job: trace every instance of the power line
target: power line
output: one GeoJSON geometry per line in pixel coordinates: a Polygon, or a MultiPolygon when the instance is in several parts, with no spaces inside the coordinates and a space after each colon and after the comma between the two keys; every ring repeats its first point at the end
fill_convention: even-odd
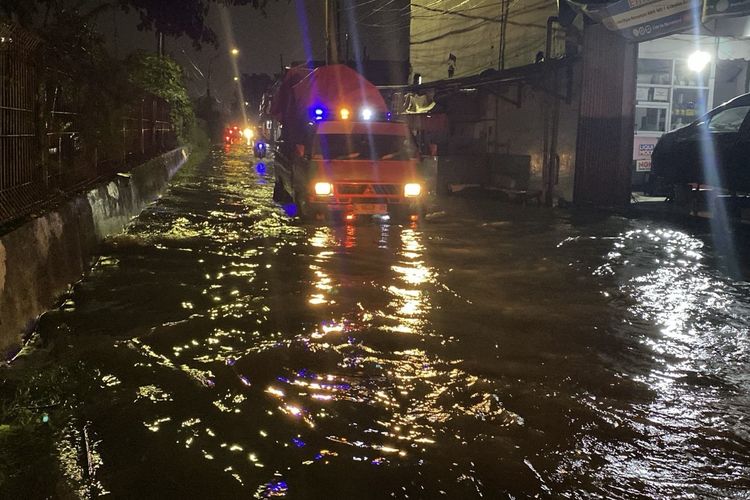
{"type": "Polygon", "coordinates": [[[427,11],[436,12],[440,14],[446,14],[458,16],[470,19],[479,19],[488,21],[499,22],[499,17],[494,18],[490,18],[485,16],[480,16],[469,14],[465,14],[464,12],[452,11],[444,9],[439,9],[425,6],[415,3],[410,4],[415,7],[420,8],[427,11]]]}
{"type": "Polygon", "coordinates": [[[359,20],[359,22],[370,17],[371,17],[378,12],[382,12],[387,6],[392,4],[397,0],[389,0],[386,4],[381,7],[377,8],[373,10],[368,14],[359,20]]]}
{"type": "Polygon", "coordinates": [[[486,25],[490,21],[484,20],[478,23],[468,27],[456,29],[433,37],[418,41],[410,41],[410,45],[418,45],[438,40],[452,35],[470,32],[475,30],[482,26],[486,25]]]}
{"type": "MultiPolygon", "coordinates": [[[[393,4],[398,0],[391,0],[375,8],[371,4],[381,0],[367,0],[358,4],[353,3],[357,0],[342,0],[346,5],[342,9],[362,14],[356,10],[371,5],[363,15],[357,15],[356,19],[349,18],[348,25],[357,25],[368,28],[377,28],[378,32],[362,33],[362,38],[382,39],[390,35],[397,35],[408,29],[412,29],[410,46],[414,48],[428,43],[481,29],[490,24],[499,24],[508,36],[507,25],[525,28],[546,29],[546,25],[529,22],[514,21],[513,19],[538,11],[550,9],[549,0],[542,0],[529,4],[522,3],[518,0],[503,0],[485,3],[465,0],[449,8],[439,8],[440,4],[446,5],[444,0],[435,0],[431,2],[413,3],[398,8],[393,4]],[[436,22],[437,26],[425,26],[415,32],[415,19],[443,18],[447,16],[457,21],[451,26],[436,22]],[[498,16],[480,15],[473,13],[482,9],[491,9],[495,7],[502,7],[498,16]],[[387,16],[395,22],[364,22],[379,13],[387,16]],[[467,27],[464,23],[458,22],[460,18],[480,21],[467,27]],[[414,9],[425,10],[426,14],[412,14],[414,9]],[[397,19],[402,19],[407,22],[398,23],[397,19]],[[514,5],[520,8],[513,9],[514,5]]],[[[510,45],[514,50],[517,40],[503,42],[502,37],[499,41],[502,51],[510,45]]],[[[512,57],[516,54],[506,54],[506,56],[512,57]]]]}
{"type": "MultiPolygon", "coordinates": [[[[354,5],[339,8],[340,11],[345,11],[358,9],[364,6],[365,5],[377,2],[382,0],[367,0],[363,2],[358,4],[355,3],[354,5]]],[[[348,0],[347,3],[349,3],[348,0]]]]}
{"type": "Polygon", "coordinates": [[[541,29],[546,30],[546,25],[531,23],[525,23],[517,21],[512,21],[511,19],[518,16],[539,10],[544,10],[547,6],[542,2],[538,2],[539,7],[531,7],[515,12],[511,12],[505,17],[501,16],[497,18],[489,18],[485,16],[475,16],[483,21],[470,27],[455,29],[427,39],[416,41],[412,39],[421,35],[425,35],[431,32],[437,32],[445,28],[442,26],[438,26],[431,30],[425,30],[418,33],[412,33],[410,45],[426,43],[449,37],[453,35],[472,31],[481,27],[486,23],[505,23],[512,26],[541,29]]]}

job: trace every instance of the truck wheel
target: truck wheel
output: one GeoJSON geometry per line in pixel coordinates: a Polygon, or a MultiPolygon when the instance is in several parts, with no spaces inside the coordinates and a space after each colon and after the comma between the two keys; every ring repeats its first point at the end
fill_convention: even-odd
{"type": "Polygon", "coordinates": [[[296,190],[294,197],[294,202],[296,203],[299,217],[304,221],[315,221],[320,212],[315,206],[316,205],[310,203],[307,195],[296,190]]]}

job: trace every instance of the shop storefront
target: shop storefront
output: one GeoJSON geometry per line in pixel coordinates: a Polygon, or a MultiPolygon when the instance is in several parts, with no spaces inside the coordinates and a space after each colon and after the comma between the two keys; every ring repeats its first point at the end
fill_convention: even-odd
{"type": "Polygon", "coordinates": [[[689,124],[714,107],[748,91],[748,66],[750,59],[750,40],[725,37],[674,35],[639,44],[639,56],[637,65],[633,160],[633,188],[640,191],[647,182],[651,167],[651,152],[662,134],[689,124]]]}
{"type": "Polygon", "coordinates": [[[651,154],[660,137],[665,133],[692,123],[709,110],[735,97],[749,92],[750,30],[750,0],[616,0],[605,2],[586,0],[568,0],[577,10],[630,42],[638,44],[638,55],[636,67],[636,83],[633,121],[634,137],[631,164],[631,189],[640,191],[648,182],[651,169],[651,154]]]}

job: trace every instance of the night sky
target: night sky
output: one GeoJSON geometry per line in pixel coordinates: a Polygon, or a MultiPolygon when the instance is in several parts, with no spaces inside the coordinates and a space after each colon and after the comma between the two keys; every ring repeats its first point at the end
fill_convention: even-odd
{"type": "MultiPolygon", "coordinates": [[[[280,0],[268,4],[266,17],[251,7],[225,7],[213,4],[207,21],[218,37],[220,47],[205,46],[199,51],[195,50],[190,40],[184,37],[166,40],[166,51],[188,69],[190,90],[193,95],[205,94],[205,81],[192,67],[193,63],[205,76],[212,67],[212,87],[214,94],[220,97],[232,94],[234,72],[229,51],[234,45],[241,51],[236,60],[238,73],[278,73],[281,67],[281,56],[285,65],[310,58],[321,60],[325,58],[324,35],[324,13],[322,0],[280,0]],[[306,24],[308,36],[304,36],[306,24]]],[[[408,60],[409,0],[342,0],[342,32],[350,34],[350,53],[354,56],[358,45],[360,55],[366,50],[371,59],[408,60]]],[[[100,18],[100,27],[112,49],[122,58],[134,49],[155,50],[155,36],[153,32],[140,32],[135,29],[139,19],[133,14],[127,15],[119,11],[100,18]]]]}

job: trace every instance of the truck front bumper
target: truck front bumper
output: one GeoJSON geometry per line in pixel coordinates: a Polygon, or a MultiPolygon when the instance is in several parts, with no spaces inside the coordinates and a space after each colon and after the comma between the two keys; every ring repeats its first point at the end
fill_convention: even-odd
{"type": "Polygon", "coordinates": [[[422,197],[409,198],[373,197],[331,197],[315,196],[312,201],[319,210],[332,214],[338,213],[349,215],[386,215],[396,213],[416,214],[420,213],[422,206],[422,197]]]}

